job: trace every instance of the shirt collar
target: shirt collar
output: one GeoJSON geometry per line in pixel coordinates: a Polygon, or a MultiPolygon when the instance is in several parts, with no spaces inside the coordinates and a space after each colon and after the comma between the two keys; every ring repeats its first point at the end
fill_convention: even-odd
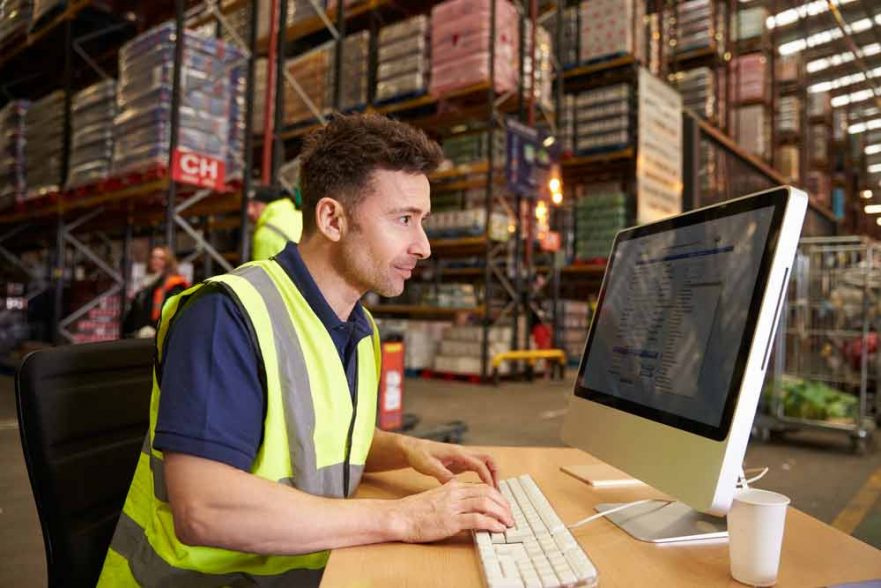
{"type": "Polygon", "coordinates": [[[303,261],[296,243],[290,241],[286,246],[274,259],[280,264],[297,288],[307,301],[313,312],[317,315],[328,332],[332,333],[336,330],[349,329],[359,340],[365,336],[372,335],[373,329],[359,300],[356,303],[347,321],[342,321],[332,309],[303,261]]]}

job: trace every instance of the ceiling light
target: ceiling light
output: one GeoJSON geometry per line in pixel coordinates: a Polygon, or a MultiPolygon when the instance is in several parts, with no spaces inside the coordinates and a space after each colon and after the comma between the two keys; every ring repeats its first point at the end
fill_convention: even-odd
{"type": "Polygon", "coordinates": [[[860,192],[860,194],[862,198],[867,199],[867,200],[872,198],[873,194],[872,190],[866,189],[860,192]]]}
{"type": "Polygon", "coordinates": [[[874,144],[866,147],[864,151],[866,155],[872,155],[876,154],[881,153],[881,144],[874,144]]]}
{"type": "Polygon", "coordinates": [[[871,205],[866,205],[864,208],[864,212],[867,214],[881,214],[881,204],[873,204],[871,205]]]}
{"type": "MultiPolygon", "coordinates": [[[[840,53],[817,59],[811,61],[806,64],[806,69],[807,73],[817,73],[831,67],[835,67],[854,61],[854,54],[850,51],[840,53]]],[[[860,51],[863,57],[869,57],[881,53],[881,43],[873,43],[862,47],[861,46],[860,51]]]]}
{"type": "MultiPolygon", "coordinates": [[[[843,37],[844,33],[837,27],[824,30],[811,35],[806,38],[798,39],[785,43],[781,44],[778,50],[781,55],[789,55],[800,52],[806,49],[824,45],[843,37]]],[[[846,28],[849,34],[857,33],[872,29],[873,22],[881,26],[881,13],[871,18],[865,18],[848,24],[846,28]]]]}
{"type": "MultiPolygon", "coordinates": [[[[815,0],[796,8],[791,8],[780,12],[773,16],[769,16],[766,22],[766,28],[771,29],[781,26],[785,26],[796,22],[801,19],[822,14],[828,11],[828,5],[827,0],[815,0]]],[[[838,0],[839,5],[848,4],[856,0],[838,0]]]]}

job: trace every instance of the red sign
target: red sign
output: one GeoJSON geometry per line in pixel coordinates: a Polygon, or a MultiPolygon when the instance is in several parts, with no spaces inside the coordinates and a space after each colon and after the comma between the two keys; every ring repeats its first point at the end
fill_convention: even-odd
{"type": "Polygon", "coordinates": [[[180,182],[217,190],[223,190],[225,186],[225,161],[204,155],[176,149],[173,156],[172,179],[180,182]]]}
{"type": "Polygon", "coordinates": [[[543,251],[554,252],[559,251],[561,244],[561,237],[559,232],[555,231],[548,231],[540,243],[540,247],[543,251]]]}
{"type": "Polygon", "coordinates": [[[380,429],[388,431],[401,430],[403,423],[403,387],[404,365],[404,353],[403,344],[399,342],[388,342],[382,344],[382,370],[379,391],[379,406],[378,423],[380,429]]]}

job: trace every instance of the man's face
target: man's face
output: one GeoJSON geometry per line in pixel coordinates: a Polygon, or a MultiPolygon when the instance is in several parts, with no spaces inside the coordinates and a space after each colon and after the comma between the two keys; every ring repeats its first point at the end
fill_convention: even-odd
{"type": "Polygon", "coordinates": [[[249,200],[247,211],[250,222],[253,224],[257,222],[264,209],[266,208],[266,203],[254,200],[249,200]]]}
{"type": "Polygon", "coordinates": [[[427,177],[422,174],[410,174],[399,171],[377,170],[372,177],[372,190],[361,201],[349,218],[349,229],[340,241],[343,251],[340,270],[354,284],[364,291],[373,291],[385,297],[398,296],[403,292],[405,281],[410,278],[418,260],[430,257],[430,246],[422,224],[430,211],[430,189],[427,177]]]}

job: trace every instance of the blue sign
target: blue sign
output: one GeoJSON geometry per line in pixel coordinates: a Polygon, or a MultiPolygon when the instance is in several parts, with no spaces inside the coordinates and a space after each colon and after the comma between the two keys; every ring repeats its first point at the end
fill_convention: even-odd
{"type": "Polygon", "coordinates": [[[548,171],[551,165],[550,156],[545,145],[546,133],[518,122],[509,118],[506,123],[506,162],[505,169],[506,181],[508,188],[512,193],[527,197],[535,198],[538,194],[541,180],[547,175],[536,171],[548,171]]]}

